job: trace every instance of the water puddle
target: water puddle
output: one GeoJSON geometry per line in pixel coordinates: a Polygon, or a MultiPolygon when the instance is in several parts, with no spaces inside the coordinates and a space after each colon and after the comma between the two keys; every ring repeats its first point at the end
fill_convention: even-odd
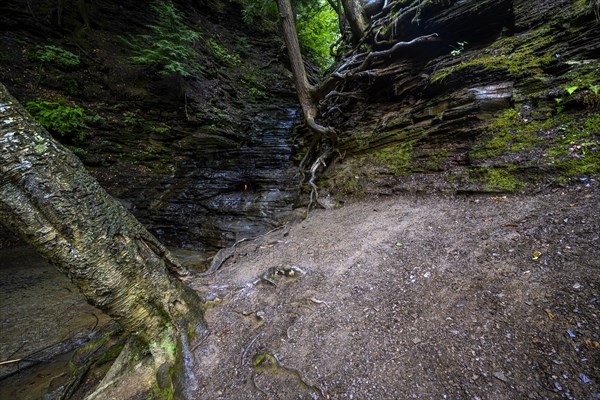
{"type": "Polygon", "coordinates": [[[0,399],[39,399],[46,393],[64,384],[70,377],[69,363],[73,351],[85,343],[110,321],[109,317],[88,304],[75,286],[61,273],[42,259],[31,247],[22,246],[0,250],[0,364],[0,399]]]}

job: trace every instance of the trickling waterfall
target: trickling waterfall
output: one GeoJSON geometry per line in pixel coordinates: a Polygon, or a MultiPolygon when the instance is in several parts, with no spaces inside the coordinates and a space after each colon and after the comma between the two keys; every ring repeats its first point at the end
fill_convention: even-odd
{"type": "Polygon", "coordinates": [[[179,165],[176,175],[165,182],[160,199],[155,201],[154,206],[148,208],[149,225],[156,235],[166,243],[180,247],[208,250],[226,246],[236,240],[264,232],[281,222],[292,212],[292,207],[298,194],[298,172],[291,159],[293,150],[292,135],[300,114],[299,109],[283,107],[279,108],[267,108],[256,114],[246,126],[245,132],[233,140],[223,140],[215,143],[215,137],[196,136],[193,145],[186,145],[182,152],[184,159],[179,165]]]}

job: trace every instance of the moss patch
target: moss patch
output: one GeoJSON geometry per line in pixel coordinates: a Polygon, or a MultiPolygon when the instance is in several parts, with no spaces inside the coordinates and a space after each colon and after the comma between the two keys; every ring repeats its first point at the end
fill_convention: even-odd
{"type": "Polygon", "coordinates": [[[481,176],[481,181],[486,191],[495,192],[516,192],[525,188],[525,184],[514,176],[511,174],[511,167],[504,169],[484,169],[477,171],[481,176]]]}
{"type": "Polygon", "coordinates": [[[539,28],[522,35],[506,37],[497,41],[482,52],[475,53],[471,58],[467,57],[460,64],[440,69],[431,76],[431,83],[440,81],[455,73],[471,67],[486,70],[506,70],[512,77],[521,77],[540,74],[543,68],[556,60],[555,55],[559,49],[552,45],[557,42],[552,28],[547,24],[539,28]]]}
{"type": "Polygon", "coordinates": [[[439,171],[443,170],[443,163],[450,157],[449,150],[441,150],[427,155],[427,159],[424,165],[424,168],[429,171],[439,171]]]}
{"type": "Polygon", "coordinates": [[[564,124],[557,128],[558,134],[545,153],[550,160],[550,164],[555,167],[559,174],[559,178],[586,177],[600,177],[600,114],[593,114],[582,120],[572,120],[564,124]]]}
{"type": "Polygon", "coordinates": [[[531,118],[524,118],[516,109],[510,109],[503,112],[495,121],[490,124],[486,130],[488,133],[483,140],[476,144],[470,154],[474,158],[485,158],[492,157],[511,152],[530,150],[543,141],[541,135],[553,125],[554,121],[550,118],[543,120],[535,120],[531,118]]]}
{"type": "Polygon", "coordinates": [[[403,175],[410,172],[413,153],[413,142],[403,142],[390,147],[387,147],[372,154],[375,159],[384,164],[387,169],[395,175],[403,175]]]}

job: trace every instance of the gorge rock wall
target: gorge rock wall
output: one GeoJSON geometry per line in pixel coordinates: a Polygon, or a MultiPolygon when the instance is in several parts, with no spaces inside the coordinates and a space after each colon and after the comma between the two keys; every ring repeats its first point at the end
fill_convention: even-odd
{"type": "Polygon", "coordinates": [[[327,171],[320,183],[331,194],[341,200],[406,191],[479,192],[525,192],[569,182],[585,184],[600,175],[600,123],[598,115],[600,76],[600,28],[597,4],[592,1],[475,1],[463,0],[422,2],[400,1],[391,4],[389,12],[381,14],[377,38],[407,41],[419,36],[437,33],[440,39],[407,49],[372,66],[378,73],[346,83],[345,90],[353,96],[339,97],[322,107],[329,115],[329,123],[338,128],[340,157],[327,171]]]}
{"type": "Polygon", "coordinates": [[[244,237],[257,235],[281,224],[289,218],[299,191],[299,174],[292,162],[293,138],[298,117],[297,102],[289,74],[282,65],[285,53],[277,33],[243,21],[239,2],[173,2],[185,24],[202,35],[193,45],[198,54],[198,72],[187,78],[159,74],[151,67],[131,63],[131,37],[154,32],[147,26],[159,23],[158,16],[147,2],[101,0],[86,3],[88,26],[78,8],[67,2],[61,12],[56,1],[31,2],[11,0],[0,5],[0,54],[0,79],[21,102],[50,101],[83,108],[87,118],[83,137],[55,135],[75,152],[107,191],[117,198],[166,245],[198,250],[214,251],[244,237]],[[67,66],[37,60],[36,55],[48,45],[64,49],[79,57],[79,65],[67,66]]]}

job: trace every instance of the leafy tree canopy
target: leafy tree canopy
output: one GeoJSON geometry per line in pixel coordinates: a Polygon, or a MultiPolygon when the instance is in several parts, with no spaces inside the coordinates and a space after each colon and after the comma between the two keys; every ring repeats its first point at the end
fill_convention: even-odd
{"type": "MultiPolygon", "coordinates": [[[[292,1],[296,19],[296,25],[301,46],[309,57],[318,63],[323,70],[333,62],[329,49],[331,44],[335,43],[339,35],[338,16],[325,0],[296,0],[292,1]]],[[[248,24],[257,24],[266,30],[275,30],[279,25],[279,17],[275,1],[269,0],[238,0],[242,6],[242,13],[244,21],[248,24]]]]}

